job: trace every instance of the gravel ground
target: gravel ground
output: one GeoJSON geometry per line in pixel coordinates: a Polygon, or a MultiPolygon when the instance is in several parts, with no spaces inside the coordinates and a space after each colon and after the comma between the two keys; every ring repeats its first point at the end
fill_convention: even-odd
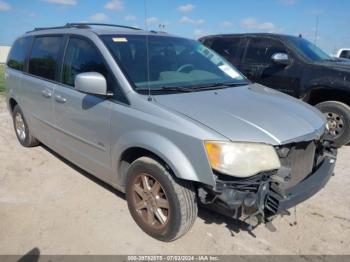
{"type": "Polygon", "coordinates": [[[349,158],[350,146],[342,148],[339,153],[335,175],[323,190],[297,208],[297,225],[291,226],[294,216],[275,219],[276,232],[271,232],[264,226],[260,226],[250,234],[230,219],[202,209],[192,229],[187,235],[172,243],[163,243],[149,237],[138,228],[129,214],[124,196],[65,161],[46,148],[41,146],[30,149],[21,147],[15,137],[11,120],[4,104],[0,102],[0,254],[13,254],[22,255],[37,247],[42,254],[241,254],[350,254],[350,163],[349,158]]]}

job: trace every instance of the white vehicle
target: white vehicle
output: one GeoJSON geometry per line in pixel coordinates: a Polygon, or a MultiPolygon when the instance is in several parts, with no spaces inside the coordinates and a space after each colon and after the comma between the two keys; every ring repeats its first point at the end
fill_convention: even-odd
{"type": "Polygon", "coordinates": [[[341,48],[343,49],[339,49],[336,54],[335,57],[340,58],[350,59],[350,48],[341,48]]]}

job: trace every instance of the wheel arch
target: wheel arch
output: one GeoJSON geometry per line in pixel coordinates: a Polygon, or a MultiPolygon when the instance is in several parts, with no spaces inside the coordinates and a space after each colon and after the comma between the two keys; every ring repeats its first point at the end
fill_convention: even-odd
{"type": "MultiPolygon", "coordinates": [[[[129,133],[125,136],[123,136],[119,139],[120,143],[116,144],[112,152],[112,159],[116,161],[112,164],[113,170],[117,170],[117,183],[123,188],[125,187],[126,177],[128,168],[133,161],[143,156],[149,156],[155,158],[165,166],[175,177],[186,180],[206,183],[210,185],[214,185],[214,179],[212,173],[212,169],[208,170],[207,175],[202,173],[199,175],[194,166],[183,151],[170,140],[158,134],[147,132],[137,131],[129,133]]],[[[200,165],[202,163],[196,163],[200,165]]]]}
{"type": "Polygon", "coordinates": [[[11,97],[8,102],[9,108],[12,115],[14,109],[17,104],[18,106],[18,103],[15,99],[11,97]]]}
{"type": "Polygon", "coordinates": [[[156,154],[149,150],[142,147],[135,147],[137,146],[128,148],[122,153],[118,162],[118,173],[123,185],[125,184],[126,180],[127,173],[130,166],[134,161],[142,157],[149,157],[154,159],[161,163],[169,172],[170,174],[174,175],[173,171],[167,163],[160,157],[156,154]]]}
{"type": "Polygon", "coordinates": [[[309,92],[308,99],[308,103],[312,105],[315,105],[322,102],[331,101],[336,101],[344,103],[349,106],[350,106],[350,90],[334,90],[334,88],[324,87],[315,87],[309,92]]]}

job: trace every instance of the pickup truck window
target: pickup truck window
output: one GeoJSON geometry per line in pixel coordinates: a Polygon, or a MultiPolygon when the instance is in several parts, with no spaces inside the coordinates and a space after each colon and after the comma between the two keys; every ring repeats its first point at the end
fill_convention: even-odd
{"type": "Polygon", "coordinates": [[[343,58],[350,59],[350,50],[345,50],[341,52],[340,57],[343,58]]]}
{"type": "Polygon", "coordinates": [[[245,62],[248,63],[271,64],[272,62],[271,58],[273,54],[278,53],[287,53],[287,51],[284,45],[280,42],[272,39],[256,38],[252,38],[249,42],[248,49],[246,53],[245,62]]]}
{"type": "Polygon", "coordinates": [[[298,37],[288,37],[291,44],[304,56],[309,59],[313,61],[328,60],[332,60],[332,58],[327,54],[315,45],[308,41],[302,38],[298,37]]]}
{"type": "Polygon", "coordinates": [[[237,38],[218,38],[213,41],[211,48],[220,54],[224,57],[231,62],[234,62],[235,59],[237,54],[240,42],[241,41],[237,38]]]}

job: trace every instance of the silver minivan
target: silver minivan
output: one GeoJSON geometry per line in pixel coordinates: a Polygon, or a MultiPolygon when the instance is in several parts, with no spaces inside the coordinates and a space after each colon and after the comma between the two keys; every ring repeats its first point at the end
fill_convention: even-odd
{"type": "Polygon", "coordinates": [[[249,81],[228,62],[211,50],[196,41],[163,33],[122,26],[94,24],[68,24],[61,27],[36,29],[21,36],[15,41],[9,56],[5,73],[8,107],[13,119],[15,131],[19,141],[24,147],[30,147],[43,143],[73,163],[126,194],[129,210],[136,223],[149,235],[163,241],[172,241],[186,233],[192,226],[197,216],[198,204],[242,220],[254,227],[261,223],[267,223],[279,214],[288,214],[288,209],[314,195],[326,184],[333,173],[337,153],[323,137],[326,126],[324,117],[314,108],[289,96],[249,81]]]}

